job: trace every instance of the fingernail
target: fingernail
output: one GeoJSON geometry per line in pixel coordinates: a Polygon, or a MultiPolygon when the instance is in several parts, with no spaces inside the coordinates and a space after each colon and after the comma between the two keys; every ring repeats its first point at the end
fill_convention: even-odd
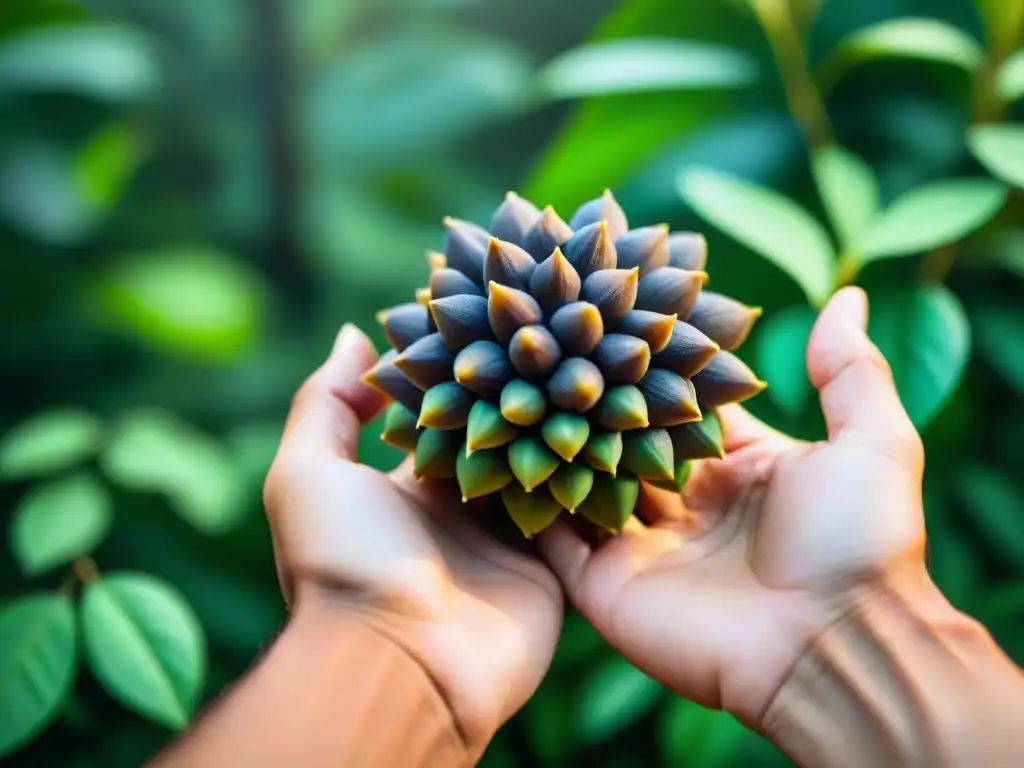
{"type": "Polygon", "coordinates": [[[832,300],[835,307],[835,311],[844,317],[853,325],[862,331],[866,330],[868,306],[867,295],[862,289],[855,287],[847,287],[835,294],[832,300]]]}
{"type": "Polygon", "coordinates": [[[356,326],[351,323],[345,323],[340,330],[336,338],[332,351],[332,355],[345,354],[351,351],[359,340],[359,332],[356,326]]]}

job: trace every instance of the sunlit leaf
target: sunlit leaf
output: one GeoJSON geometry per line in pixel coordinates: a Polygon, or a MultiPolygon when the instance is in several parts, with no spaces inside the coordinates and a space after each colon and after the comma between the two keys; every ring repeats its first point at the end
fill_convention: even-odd
{"type": "Polygon", "coordinates": [[[173,729],[179,729],[186,725],[195,706],[206,669],[206,649],[201,627],[191,609],[175,588],[149,575],[130,573],[120,573],[103,577],[86,585],[81,603],[81,617],[85,652],[90,668],[107,691],[127,707],[152,720],[173,729]]]}
{"type": "Polygon", "coordinates": [[[820,303],[826,299],[833,285],[835,266],[835,253],[827,234],[819,222],[801,206],[781,194],[731,175],[705,168],[695,168],[685,172],[680,179],[680,191],[685,201],[701,216],[747,247],[763,256],[780,268],[802,288],[811,302],[820,303]]]}
{"type": "Polygon", "coordinates": [[[813,391],[806,369],[806,347],[817,315],[811,308],[804,305],[789,307],[758,322],[756,347],[758,375],[769,383],[767,393],[775,404],[786,413],[796,416],[803,412],[813,391]]]}
{"type": "Polygon", "coordinates": [[[202,362],[219,363],[232,361],[248,350],[257,337],[266,303],[267,289],[263,276],[247,263],[211,249],[197,248],[174,248],[136,254],[117,262],[94,284],[90,299],[100,319],[123,332],[131,333],[159,350],[202,362]]]}
{"type": "Polygon", "coordinates": [[[1024,280],[1024,230],[1011,228],[1007,228],[998,234],[993,245],[991,255],[1005,268],[1024,280]]]}
{"type": "Polygon", "coordinates": [[[662,715],[659,728],[664,764],[700,768],[716,768],[732,764],[743,749],[749,733],[741,723],[726,712],[707,709],[681,697],[672,696],[662,715]]]}
{"type": "Polygon", "coordinates": [[[879,192],[877,180],[871,167],[854,153],[838,145],[829,145],[814,152],[812,158],[812,170],[825,210],[844,249],[848,249],[879,209],[879,192]]]}
{"type": "Polygon", "coordinates": [[[539,90],[551,98],[574,98],[614,93],[651,90],[737,87],[749,84],[756,78],[756,67],[747,55],[733,49],[701,42],[663,38],[626,38],[591,43],[558,55],[542,68],[538,76],[539,90]]]}
{"type": "Polygon", "coordinates": [[[143,409],[127,414],[117,426],[101,459],[102,468],[112,480],[128,488],[164,494],[179,515],[198,530],[211,535],[222,534],[232,529],[241,521],[246,509],[240,468],[225,446],[167,412],[154,409],[143,409]]]}
{"type": "Polygon", "coordinates": [[[987,124],[970,127],[967,136],[968,145],[974,155],[983,166],[995,176],[1013,185],[1024,188],[1024,125],[1016,124],[987,124]]]}
{"type": "Polygon", "coordinates": [[[39,412],[18,423],[0,439],[0,478],[14,480],[51,474],[73,466],[90,458],[99,450],[104,434],[103,424],[94,414],[79,408],[61,407],[39,412]]]}
{"type": "Polygon", "coordinates": [[[871,295],[869,333],[891,366],[902,403],[916,426],[920,429],[927,425],[946,404],[959,384],[970,355],[971,339],[967,316],[958,298],[943,285],[931,285],[871,295]]]}
{"type": "Polygon", "coordinates": [[[68,596],[61,594],[40,594],[20,598],[5,604],[0,609],[0,702],[0,756],[7,756],[38,734],[56,717],[69,696],[77,665],[75,618],[72,602],[68,596]]]}
{"type": "Polygon", "coordinates": [[[591,743],[607,740],[645,715],[655,707],[664,690],[658,683],[635,668],[618,655],[610,657],[590,668],[578,694],[577,730],[582,743],[591,743]]]}
{"type": "Polygon", "coordinates": [[[1024,96],[1024,49],[1020,49],[1007,57],[997,74],[996,83],[997,92],[1001,99],[1007,102],[1014,101],[1024,96]]]}
{"type": "Polygon", "coordinates": [[[79,195],[87,207],[94,212],[109,210],[121,197],[128,183],[139,164],[146,149],[146,141],[139,127],[129,122],[113,122],[96,132],[79,152],[72,169],[74,183],[79,195]]]}
{"type": "Polygon", "coordinates": [[[149,43],[141,34],[131,28],[105,24],[77,24],[31,29],[5,40],[0,46],[0,97],[35,91],[54,91],[75,93],[102,100],[115,101],[135,100],[152,94],[159,85],[159,72],[149,43]]]}
{"type": "Polygon", "coordinates": [[[1007,302],[990,299],[972,309],[971,315],[978,351],[987,361],[1006,381],[1020,392],[1024,394],[1024,307],[1018,302],[1007,302]]]}
{"type": "Polygon", "coordinates": [[[898,198],[875,218],[855,244],[854,251],[864,263],[881,259],[916,254],[957,241],[982,226],[998,212],[1007,197],[1008,191],[1004,185],[994,180],[970,178],[935,182],[918,187],[898,198]]]}
{"type": "Polygon", "coordinates": [[[112,519],[112,503],[108,490],[90,474],[82,473],[48,483],[30,491],[15,509],[11,530],[11,548],[23,571],[29,575],[35,575],[89,553],[101,542],[108,532],[112,519]]]}
{"type": "Polygon", "coordinates": [[[954,485],[957,494],[967,510],[966,518],[984,539],[988,551],[994,555],[1008,568],[1019,574],[1024,574],[1024,494],[1011,478],[986,465],[972,464],[962,469],[957,475],[954,485]]]}
{"type": "Polygon", "coordinates": [[[1004,53],[1018,41],[1024,28],[1024,0],[973,0],[984,23],[990,40],[997,50],[1004,53]]]}

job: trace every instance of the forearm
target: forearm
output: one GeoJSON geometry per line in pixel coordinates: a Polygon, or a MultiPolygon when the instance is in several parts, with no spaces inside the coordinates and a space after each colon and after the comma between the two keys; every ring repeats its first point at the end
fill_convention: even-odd
{"type": "Polygon", "coordinates": [[[854,608],[816,639],[784,684],[764,717],[764,733],[801,768],[946,768],[1019,766],[1024,758],[1024,675],[992,641],[982,626],[930,594],[912,598],[890,586],[882,586],[857,601],[854,608]]]}
{"type": "Polygon", "coordinates": [[[260,664],[230,693],[210,710],[193,730],[152,763],[157,768],[204,765],[285,766],[385,766],[459,768],[469,765],[466,749],[445,702],[421,666],[396,644],[349,615],[317,608],[297,614],[260,664]]]}

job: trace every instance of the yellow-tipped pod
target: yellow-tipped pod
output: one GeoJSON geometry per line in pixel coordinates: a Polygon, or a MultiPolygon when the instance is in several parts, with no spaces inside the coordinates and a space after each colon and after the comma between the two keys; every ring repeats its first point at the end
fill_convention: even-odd
{"type": "Polygon", "coordinates": [[[521,327],[540,323],[543,318],[543,313],[540,306],[528,293],[492,282],[488,284],[489,292],[487,303],[488,318],[492,331],[502,344],[508,344],[515,332],[521,327]]]}
{"type": "Polygon", "coordinates": [[[475,400],[473,394],[454,381],[450,381],[434,386],[425,393],[419,415],[418,425],[445,430],[453,430],[466,426],[470,410],[475,400]]]}
{"type": "Polygon", "coordinates": [[[493,336],[488,317],[488,300],[482,296],[462,294],[430,301],[429,309],[438,330],[449,349],[458,352],[476,340],[492,340],[493,336]]]}
{"type": "Polygon", "coordinates": [[[647,403],[641,391],[635,385],[620,385],[607,390],[595,409],[594,417],[600,425],[610,430],[624,431],[649,427],[649,416],[647,403]]]}
{"type": "Polygon", "coordinates": [[[510,483],[501,490],[502,500],[508,513],[519,529],[527,539],[532,539],[534,535],[542,531],[555,522],[562,510],[560,503],[545,488],[538,488],[536,492],[529,493],[514,483],[510,483]]]}
{"type": "Polygon", "coordinates": [[[552,255],[554,249],[565,244],[574,232],[558,215],[550,205],[543,209],[540,217],[529,230],[525,233],[523,247],[539,264],[552,255]]]}
{"type": "Polygon", "coordinates": [[[668,344],[671,338],[676,320],[676,314],[665,315],[650,311],[634,309],[627,313],[616,328],[617,332],[632,335],[645,341],[652,353],[657,353],[663,350],[668,344]]]}
{"type": "Polygon", "coordinates": [[[510,190],[494,213],[490,225],[490,233],[501,240],[521,246],[525,243],[526,232],[540,219],[541,212],[533,203],[510,190]]]}
{"type": "Polygon", "coordinates": [[[468,453],[464,446],[458,453],[456,465],[456,476],[464,501],[493,493],[500,490],[511,482],[513,477],[507,461],[505,448],[468,453]]]}
{"type": "Polygon", "coordinates": [[[506,385],[500,396],[500,409],[503,417],[512,424],[524,427],[539,423],[544,417],[547,407],[547,402],[543,392],[536,386],[518,378],[506,385]]]}
{"type": "Polygon", "coordinates": [[[450,479],[456,476],[457,457],[461,448],[461,435],[455,431],[428,428],[422,430],[417,443],[414,456],[414,476],[423,479],[450,479]]]}
{"type": "Polygon", "coordinates": [[[546,314],[551,314],[563,305],[577,300],[581,289],[581,278],[563,254],[560,248],[556,248],[553,253],[534,270],[530,280],[530,293],[537,301],[546,314]]]}
{"type": "Polygon", "coordinates": [[[695,327],[686,322],[677,321],[674,325],[671,337],[667,345],[658,353],[653,356],[651,366],[667,369],[685,378],[689,378],[709,364],[719,349],[718,345],[695,327]]]}
{"type": "Polygon", "coordinates": [[[604,323],[599,309],[592,304],[580,301],[565,305],[556,311],[550,319],[550,328],[565,354],[584,357],[592,353],[604,336],[604,323]]]}
{"type": "Polygon", "coordinates": [[[582,452],[583,457],[587,463],[597,470],[614,476],[617,472],[623,449],[622,433],[618,431],[592,433],[582,452]]]}
{"type": "Polygon", "coordinates": [[[639,494],[639,479],[627,476],[613,478],[599,473],[595,478],[593,488],[578,510],[587,519],[614,534],[619,534],[633,513],[639,494]]]}
{"type": "Polygon", "coordinates": [[[560,345],[548,329],[542,326],[525,326],[517,331],[511,339],[508,350],[508,356],[516,370],[523,376],[529,379],[539,379],[550,373],[558,364],[562,357],[560,345]]]}
{"type": "Polygon", "coordinates": [[[597,307],[601,314],[606,328],[613,328],[633,308],[637,298],[639,274],[639,268],[635,267],[631,269],[608,269],[593,273],[584,280],[581,292],[581,298],[597,307]]]}
{"type": "Polygon", "coordinates": [[[606,384],[636,383],[646,374],[651,360],[650,349],[645,341],[630,335],[614,333],[604,336],[594,353],[594,360],[602,373],[606,384]]]}
{"type": "Polygon", "coordinates": [[[641,276],[655,269],[667,266],[669,261],[668,227],[664,224],[633,229],[618,238],[615,245],[618,256],[617,266],[621,269],[639,268],[641,276]]]}
{"type": "Polygon", "coordinates": [[[565,257],[580,277],[584,279],[595,272],[615,268],[617,259],[615,246],[609,234],[607,222],[602,221],[579,228],[566,243],[564,249],[565,257]]]}
{"type": "Polygon", "coordinates": [[[566,509],[572,514],[582,504],[592,490],[595,474],[594,469],[585,463],[580,462],[572,464],[562,463],[549,480],[547,486],[554,498],[566,509]]]}
{"type": "Polygon", "coordinates": [[[736,300],[714,292],[702,291],[698,296],[687,322],[702,332],[726,351],[732,351],[738,348],[747,338],[755,322],[762,315],[762,309],[758,307],[750,307],[736,300]]]}
{"type": "Polygon", "coordinates": [[[457,270],[445,267],[432,270],[429,280],[430,299],[435,300],[461,295],[484,296],[484,290],[472,280],[457,270]]]}
{"type": "Polygon", "coordinates": [[[531,436],[522,436],[513,441],[508,448],[508,460],[513,474],[525,490],[529,492],[546,481],[557,468],[560,462],[560,458],[540,440],[531,436]]]}
{"type": "Polygon", "coordinates": [[[424,393],[414,384],[405,375],[395,364],[398,353],[394,350],[389,350],[380,357],[375,365],[361,377],[363,382],[417,413],[420,411],[424,393]]]}
{"type": "Polygon", "coordinates": [[[582,358],[570,358],[562,362],[547,383],[548,394],[553,404],[565,410],[583,413],[594,407],[604,393],[604,382],[601,372],[594,363],[582,358]]]}
{"type": "Polygon", "coordinates": [[[650,428],[623,433],[623,446],[622,465],[639,478],[654,481],[671,481],[674,477],[674,458],[672,441],[667,431],[662,428],[650,428]]]}
{"type": "Polygon", "coordinates": [[[610,189],[605,189],[601,197],[588,201],[578,208],[570,219],[569,225],[573,230],[577,231],[588,225],[606,221],[609,237],[613,242],[628,231],[628,220],[623,210],[614,197],[610,189]]]}
{"type": "Polygon", "coordinates": [[[417,302],[410,302],[383,310],[377,314],[377,318],[382,326],[386,338],[395,351],[400,352],[419,339],[431,332],[427,308],[417,302]]]}
{"type": "Polygon", "coordinates": [[[585,417],[571,413],[556,413],[545,420],[542,429],[542,437],[549,447],[559,456],[567,462],[571,462],[582,449],[590,436],[590,423],[585,417]]]}
{"type": "Polygon", "coordinates": [[[741,402],[763,391],[768,385],[756,377],[752,370],[733,353],[722,350],[698,373],[692,379],[697,401],[702,409],[712,409],[728,403],[741,402]]]}
{"type": "Polygon", "coordinates": [[[395,402],[390,404],[385,412],[384,425],[381,436],[382,440],[392,446],[405,451],[412,451],[416,449],[420,433],[417,427],[417,414],[410,410],[400,403],[395,402]]]}
{"type": "Polygon", "coordinates": [[[713,412],[706,412],[701,421],[684,424],[669,428],[668,432],[672,441],[674,454],[677,460],[681,459],[685,460],[711,458],[723,458],[725,454],[722,425],[717,414],[713,412]]]}
{"type": "Polygon", "coordinates": [[[483,287],[483,267],[487,245],[490,235],[486,230],[473,223],[446,216],[443,221],[445,232],[444,252],[448,266],[459,271],[479,286],[483,287]]]}
{"type": "Polygon", "coordinates": [[[409,380],[421,389],[426,390],[438,384],[452,379],[452,366],[456,357],[449,349],[438,332],[426,336],[406,348],[395,360],[395,364],[409,380]]]}
{"type": "Polygon", "coordinates": [[[467,426],[467,450],[470,454],[480,450],[492,449],[511,442],[518,434],[518,428],[503,417],[498,407],[487,400],[478,400],[470,410],[467,426]]]}
{"type": "Polygon", "coordinates": [[[640,278],[635,304],[636,308],[667,314],[676,314],[682,321],[688,317],[708,277],[704,272],[684,270],[672,267],[664,267],[652,271],[640,278]]]}
{"type": "Polygon", "coordinates": [[[668,238],[669,254],[669,266],[685,270],[696,271],[702,271],[706,268],[707,256],[707,240],[702,234],[690,232],[671,233],[668,238]]]}
{"type": "Polygon", "coordinates": [[[494,283],[518,289],[527,290],[530,284],[530,279],[538,264],[527,252],[517,245],[492,237],[489,242],[484,265],[484,279],[487,284],[494,283]]]}
{"type": "Polygon", "coordinates": [[[637,385],[647,402],[650,425],[658,427],[665,427],[700,420],[702,411],[698,406],[694,385],[688,380],[667,370],[652,367],[637,385]]]}
{"type": "Polygon", "coordinates": [[[476,394],[485,397],[497,397],[505,386],[513,377],[513,370],[504,348],[494,342],[482,340],[472,343],[459,352],[454,359],[454,378],[462,386],[476,394]]]}

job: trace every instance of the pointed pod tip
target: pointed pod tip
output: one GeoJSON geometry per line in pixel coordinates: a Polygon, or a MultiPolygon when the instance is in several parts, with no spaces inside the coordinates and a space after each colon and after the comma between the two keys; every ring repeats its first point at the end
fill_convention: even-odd
{"type": "Polygon", "coordinates": [[[466,503],[470,500],[469,499],[466,495],[462,495],[461,500],[461,502],[465,504],[466,503]]]}
{"type": "Polygon", "coordinates": [[[762,307],[758,306],[754,306],[748,308],[750,314],[753,319],[758,318],[762,316],[764,311],[762,307]]]}
{"type": "Polygon", "coordinates": [[[447,215],[442,218],[442,223],[444,227],[449,228],[455,224],[456,220],[452,217],[447,215]]]}
{"type": "Polygon", "coordinates": [[[505,200],[512,201],[519,199],[519,195],[513,190],[508,190],[505,194],[505,200]]]}
{"type": "Polygon", "coordinates": [[[695,272],[697,276],[700,280],[702,284],[706,285],[709,281],[709,274],[705,271],[699,270],[695,272]]]}
{"type": "Polygon", "coordinates": [[[415,290],[415,297],[418,303],[428,308],[432,301],[430,288],[422,287],[415,290]]]}
{"type": "Polygon", "coordinates": [[[380,309],[375,314],[375,319],[377,323],[385,326],[389,310],[385,309],[380,309]]]}

